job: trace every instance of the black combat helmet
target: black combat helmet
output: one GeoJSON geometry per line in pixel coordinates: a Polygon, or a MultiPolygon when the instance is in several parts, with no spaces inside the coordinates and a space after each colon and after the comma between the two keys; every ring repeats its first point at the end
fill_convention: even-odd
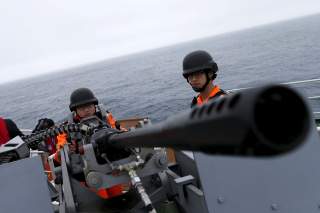
{"type": "Polygon", "coordinates": [[[91,90],[87,88],[79,88],[72,92],[71,96],[70,97],[70,103],[69,107],[71,111],[74,111],[76,107],[77,107],[88,104],[92,104],[97,105],[98,103],[98,99],[96,98],[91,90]]]}
{"type": "Polygon", "coordinates": [[[186,79],[188,75],[195,72],[204,71],[210,71],[214,73],[214,74],[218,71],[218,67],[216,63],[214,61],[212,57],[208,52],[202,50],[199,50],[192,52],[185,56],[183,62],[183,75],[186,79]]]}

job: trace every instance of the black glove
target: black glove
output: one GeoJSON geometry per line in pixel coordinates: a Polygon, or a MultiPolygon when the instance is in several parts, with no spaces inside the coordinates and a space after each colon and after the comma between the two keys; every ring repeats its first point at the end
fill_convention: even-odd
{"type": "Polygon", "coordinates": [[[48,118],[42,118],[40,119],[39,119],[37,124],[33,131],[32,132],[32,133],[47,129],[53,126],[55,125],[53,124],[55,124],[53,120],[48,118]]]}

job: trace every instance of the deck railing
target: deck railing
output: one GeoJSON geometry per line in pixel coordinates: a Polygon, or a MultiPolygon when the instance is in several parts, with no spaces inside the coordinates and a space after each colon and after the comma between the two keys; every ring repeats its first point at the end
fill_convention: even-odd
{"type": "MultiPolygon", "coordinates": [[[[298,81],[284,82],[279,84],[289,85],[292,85],[305,84],[319,82],[320,85],[320,78],[315,78],[314,79],[302,80],[298,81]]],[[[239,91],[244,89],[248,89],[252,87],[242,87],[244,88],[239,88],[227,90],[229,92],[234,92],[239,91]]],[[[319,100],[320,102],[320,95],[315,95],[317,96],[308,96],[307,98],[310,100],[319,100]]],[[[318,119],[320,123],[320,111],[314,111],[313,113],[316,119],[318,119]]],[[[320,94],[320,91],[319,92],[320,94]]]]}

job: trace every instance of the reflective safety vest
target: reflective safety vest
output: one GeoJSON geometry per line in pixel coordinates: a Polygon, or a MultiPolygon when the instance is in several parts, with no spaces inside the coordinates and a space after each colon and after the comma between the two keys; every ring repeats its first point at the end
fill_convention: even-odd
{"type": "Polygon", "coordinates": [[[0,118],[0,145],[7,143],[10,139],[10,137],[9,133],[8,128],[4,119],[2,118],[0,118]]]}

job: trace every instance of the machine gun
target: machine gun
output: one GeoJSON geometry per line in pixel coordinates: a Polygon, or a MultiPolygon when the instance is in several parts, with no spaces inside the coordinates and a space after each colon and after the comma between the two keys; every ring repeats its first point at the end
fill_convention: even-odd
{"type": "MultiPolygon", "coordinates": [[[[152,150],[147,154],[135,152],[132,148],[172,147],[176,149],[199,151],[216,155],[224,155],[262,157],[270,157],[283,154],[295,149],[303,144],[310,128],[310,114],[307,106],[297,93],[285,86],[267,86],[262,88],[249,90],[223,97],[215,101],[173,117],[161,123],[127,132],[121,132],[108,128],[100,128],[91,135],[91,143],[84,144],[83,165],[82,169],[88,186],[97,190],[131,182],[132,187],[138,192],[141,201],[130,207],[129,203],[121,204],[115,211],[119,210],[133,212],[153,212],[157,209],[161,209],[161,202],[172,200],[176,195],[183,196],[183,190],[178,190],[180,182],[189,182],[188,178],[177,182],[178,175],[168,169],[168,165],[164,149],[152,150]],[[113,154],[125,149],[131,151],[115,156],[113,154]],[[99,158],[105,160],[102,164],[99,158]]],[[[88,201],[87,197],[94,197],[90,191],[81,189],[71,175],[66,177],[68,173],[68,167],[80,167],[75,165],[69,157],[67,147],[62,152],[62,174],[66,174],[63,179],[65,199],[62,203],[65,209],[71,212],[84,211],[97,211],[102,209],[111,211],[107,203],[98,199],[88,201]]],[[[198,196],[198,203],[201,207],[201,213],[206,211],[204,196],[198,196]]],[[[178,202],[177,206],[184,212],[193,212],[183,203],[179,203],[179,199],[173,199],[178,202]]],[[[199,194],[199,189],[194,189],[194,193],[199,194]]]]}
{"type": "Polygon", "coordinates": [[[276,156],[280,156],[296,149],[304,143],[309,133],[311,120],[309,109],[300,95],[286,86],[272,85],[254,89],[251,89],[223,97],[199,107],[194,108],[171,118],[161,123],[123,133],[113,129],[94,125],[87,129],[90,133],[83,145],[84,153],[79,156],[81,160],[73,161],[66,145],[61,151],[61,167],[52,169],[58,177],[55,182],[59,192],[59,203],[56,212],[159,212],[164,211],[181,212],[193,213],[198,212],[208,212],[207,203],[200,185],[195,179],[197,171],[193,171],[194,176],[179,174],[179,170],[168,164],[164,149],[158,149],[136,150],[135,148],[171,147],[176,149],[198,151],[212,155],[227,156],[259,157],[263,158],[276,156]],[[131,182],[131,188],[118,197],[107,200],[102,200],[92,190],[108,189],[120,184],[126,184],[131,182]],[[79,173],[83,174],[87,188],[83,187],[73,176],[79,173]],[[120,155],[113,155],[119,151],[120,155]]]}
{"type": "Polygon", "coordinates": [[[42,130],[31,134],[20,137],[16,137],[7,143],[0,147],[0,164],[6,163],[10,162],[29,157],[30,155],[30,149],[34,150],[38,150],[41,143],[48,138],[54,137],[62,133],[66,133],[68,134],[73,132],[90,131],[86,125],[76,124],[61,124],[61,125],[50,128],[46,130],[42,130]]]}
{"type": "Polygon", "coordinates": [[[212,154],[229,155],[254,156],[271,156],[287,152],[295,148],[300,145],[307,133],[309,128],[310,114],[306,106],[296,93],[284,86],[268,86],[263,88],[248,90],[243,92],[222,97],[217,101],[211,102],[203,106],[195,108],[177,116],[174,116],[162,123],[146,128],[119,134],[105,130],[105,134],[96,139],[96,143],[103,143],[106,147],[111,146],[119,148],[146,147],[172,147],[185,150],[201,151],[212,154]]]}

